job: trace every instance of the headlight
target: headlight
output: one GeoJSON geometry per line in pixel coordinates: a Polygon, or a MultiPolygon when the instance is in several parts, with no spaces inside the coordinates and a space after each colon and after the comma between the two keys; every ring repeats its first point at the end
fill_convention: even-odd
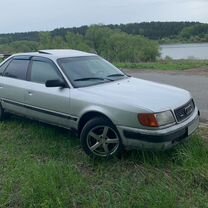
{"type": "Polygon", "coordinates": [[[153,127],[158,127],[170,124],[175,123],[175,120],[171,111],[165,111],[165,112],[150,114],[139,114],[138,117],[139,122],[144,126],[153,127]]]}
{"type": "Polygon", "coordinates": [[[156,114],[156,118],[159,124],[159,126],[162,126],[170,124],[175,123],[175,120],[171,111],[167,111],[165,112],[164,112],[156,114]]]}

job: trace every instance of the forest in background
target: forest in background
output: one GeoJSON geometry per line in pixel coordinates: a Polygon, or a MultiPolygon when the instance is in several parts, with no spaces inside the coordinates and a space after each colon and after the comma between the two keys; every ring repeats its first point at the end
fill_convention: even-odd
{"type": "Polygon", "coordinates": [[[196,22],[144,22],[142,23],[135,23],[115,25],[97,25],[68,28],[59,28],[52,31],[44,32],[30,32],[6,34],[0,34],[0,53],[11,53],[32,51],[36,51],[40,49],[63,48],[63,49],[68,48],[81,50],[96,53],[104,57],[110,61],[117,62],[137,62],[154,61],[160,56],[159,44],[168,43],[191,43],[208,42],[208,24],[196,22]]]}

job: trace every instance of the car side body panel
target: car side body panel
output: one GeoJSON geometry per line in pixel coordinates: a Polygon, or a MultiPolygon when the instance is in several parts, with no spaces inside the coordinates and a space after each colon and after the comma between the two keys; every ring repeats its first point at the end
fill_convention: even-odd
{"type": "Polygon", "coordinates": [[[7,77],[1,77],[0,75],[0,91],[2,106],[5,109],[18,114],[22,114],[24,115],[26,113],[24,105],[24,100],[26,92],[26,86],[28,85],[28,81],[20,80],[7,77]]]}
{"type": "Polygon", "coordinates": [[[69,88],[65,88],[55,87],[49,88],[42,84],[30,82],[28,86],[27,84],[25,98],[25,104],[28,106],[26,111],[26,115],[35,119],[56,124],[56,125],[60,125],[66,128],[70,128],[71,124],[70,124],[72,117],[71,118],[70,97],[69,99],[70,90],[69,88]]]}

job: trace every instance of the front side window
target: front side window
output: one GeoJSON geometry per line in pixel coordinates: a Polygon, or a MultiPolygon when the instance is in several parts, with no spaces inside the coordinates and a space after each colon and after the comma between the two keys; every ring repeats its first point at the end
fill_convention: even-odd
{"type": "Polygon", "coordinates": [[[26,76],[29,63],[29,60],[15,59],[13,59],[9,64],[4,73],[4,76],[18,79],[25,80],[26,80],[26,76]]]}
{"type": "Polygon", "coordinates": [[[114,81],[120,79],[122,79],[126,77],[120,70],[105,60],[97,56],[82,56],[84,57],[65,58],[59,59],[58,62],[59,65],[62,69],[66,75],[75,87],[83,87],[92,85],[99,84],[106,82],[114,81]]]}
{"type": "Polygon", "coordinates": [[[35,60],[33,62],[32,60],[31,71],[31,81],[34,82],[45,84],[47,80],[61,80],[61,76],[60,75],[57,71],[55,67],[51,64],[47,62],[35,60]]]}

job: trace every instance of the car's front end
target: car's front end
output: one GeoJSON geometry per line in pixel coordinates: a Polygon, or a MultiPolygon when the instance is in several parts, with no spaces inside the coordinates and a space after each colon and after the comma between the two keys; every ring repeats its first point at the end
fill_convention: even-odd
{"type": "Polygon", "coordinates": [[[177,144],[187,140],[196,130],[199,124],[199,111],[190,93],[185,90],[170,86],[133,78],[127,78],[116,82],[108,83],[104,85],[98,85],[80,89],[79,91],[83,93],[79,97],[84,97],[85,101],[89,99],[88,103],[93,102],[93,106],[100,106],[96,110],[107,116],[115,125],[118,130],[120,137],[125,148],[135,148],[157,150],[163,150],[171,148],[177,144]]]}
{"type": "MultiPolygon", "coordinates": [[[[174,118],[174,122],[170,125],[167,121],[167,125],[163,126],[158,125],[153,123],[157,120],[156,116],[155,116],[156,120],[152,121],[146,121],[146,125],[148,125],[148,128],[134,128],[123,126],[116,126],[121,136],[123,144],[128,148],[133,148],[137,147],[142,149],[161,150],[165,150],[171,148],[176,145],[189,139],[191,135],[195,132],[199,124],[199,113],[200,115],[198,108],[194,104],[193,100],[190,100],[189,102],[179,108],[172,111],[172,115],[171,122],[174,118]],[[154,127],[149,127],[151,126],[151,122],[154,127]],[[189,112],[186,111],[189,107],[189,112]]],[[[151,115],[155,115],[157,114],[151,114],[151,115]]]]}

